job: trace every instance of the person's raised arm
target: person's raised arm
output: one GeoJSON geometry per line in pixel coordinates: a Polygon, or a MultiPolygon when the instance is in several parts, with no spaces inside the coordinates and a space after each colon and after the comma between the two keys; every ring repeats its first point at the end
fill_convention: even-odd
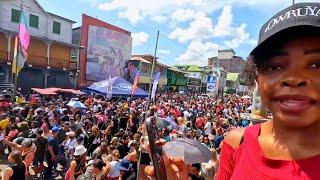
{"type": "Polygon", "coordinates": [[[22,146],[16,143],[10,141],[6,139],[4,139],[3,138],[2,143],[9,145],[10,147],[18,150],[21,151],[23,150],[22,146]]]}

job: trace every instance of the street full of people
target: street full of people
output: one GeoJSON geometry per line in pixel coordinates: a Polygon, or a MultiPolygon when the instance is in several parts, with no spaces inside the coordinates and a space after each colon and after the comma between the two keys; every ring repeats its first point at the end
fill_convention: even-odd
{"type": "Polygon", "coordinates": [[[0,151],[4,156],[9,151],[8,158],[10,166],[3,170],[2,180],[13,179],[64,179],[68,180],[77,179],[125,179],[149,179],[153,174],[147,171],[152,163],[148,146],[148,139],[144,118],[152,116],[169,122],[168,126],[161,128],[161,138],[168,142],[176,138],[196,139],[211,151],[214,156],[207,162],[188,165],[189,169],[188,176],[192,179],[212,179],[216,177],[219,165],[219,154],[221,150],[221,144],[226,133],[234,128],[248,126],[249,122],[240,118],[240,113],[246,111],[246,107],[250,107],[251,99],[243,99],[237,95],[231,95],[217,98],[189,92],[182,94],[169,92],[157,94],[156,101],[150,103],[149,110],[146,109],[147,99],[128,99],[116,98],[112,100],[107,100],[101,96],[81,96],[71,99],[56,98],[54,97],[31,103],[28,97],[23,97],[23,101],[2,107],[0,126],[2,134],[0,151]],[[83,104],[86,108],[81,108],[74,106],[68,106],[69,101],[76,101],[83,104]]]}

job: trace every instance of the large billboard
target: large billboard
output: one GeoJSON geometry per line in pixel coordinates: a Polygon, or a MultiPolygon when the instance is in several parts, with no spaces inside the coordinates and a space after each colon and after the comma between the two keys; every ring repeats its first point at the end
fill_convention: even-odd
{"type": "Polygon", "coordinates": [[[99,81],[108,79],[110,77],[120,76],[124,78],[130,73],[127,67],[128,62],[131,58],[132,44],[132,38],[126,34],[101,27],[89,25],[88,34],[87,54],[86,75],[86,80],[93,81],[99,81]]]}

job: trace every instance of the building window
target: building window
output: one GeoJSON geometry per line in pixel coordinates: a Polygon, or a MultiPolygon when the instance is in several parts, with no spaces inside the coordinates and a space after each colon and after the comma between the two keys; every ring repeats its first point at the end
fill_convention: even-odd
{"type": "Polygon", "coordinates": [[[31,27],[38,28],[39,18],[38,16],[30,14],[29,22],[30,26],[31,27]]]}
{"type": "Polygon", "coordinates": [[[53,33],[60,34],[61,28],[61,23],[54,21],[53,22],[53,33]]]}
{"type": "Polygon", "coordinates": [[[14,22],[19,23],[20,19],[20,11],[15,9],[12,9],[11,14],[11,21],[14,22]]]}

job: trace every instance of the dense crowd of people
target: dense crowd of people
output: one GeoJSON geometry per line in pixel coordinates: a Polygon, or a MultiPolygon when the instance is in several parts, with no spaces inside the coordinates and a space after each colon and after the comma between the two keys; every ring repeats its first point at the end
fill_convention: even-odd
{"type": "Polygon", "coordinates": [[[138,177],[143,180],[149,178],[144,168],[152,163],[147,148],[148,138],[144,122],[146,117],[155,116],[169,122],[170,125],[162,129],[161,137],[167,141],[180,137],[183,138],[196,139],[209,149],[214,155],[210,161],[200,164],[189,164],[189,179],[214,179],[218,170],[220,149],[225,133],[234,128],[249,126],[249,121],[240,118],[240,113],[247,112],[246,108],[251,105],[251,99],[244,99],[237,95],[230,95],[218,98],[205,96],[195,93],[189,93],[183,94],[168,92],[158,94],[155,101],[150,103],[149,110],[146,110],[147,101],[143,99],[125,99],[119,98],[107,101],[102,96],[83,96],[72,99],[56,98],[52,97],[38,101],[34,101],[34,96],[26,98],[18,103],[1,107],[0,126],[2,132],[0,150],[3,155],[9,152],[8,158],[10,166],[3,171],[2,180],[17,179],[61,179],[72,180],[76,179],[119,180],[132,180],[138,177]],[[83,103],[87,108],[72,107],[67,105],[69,101],[77,101],[83,103]]]}

